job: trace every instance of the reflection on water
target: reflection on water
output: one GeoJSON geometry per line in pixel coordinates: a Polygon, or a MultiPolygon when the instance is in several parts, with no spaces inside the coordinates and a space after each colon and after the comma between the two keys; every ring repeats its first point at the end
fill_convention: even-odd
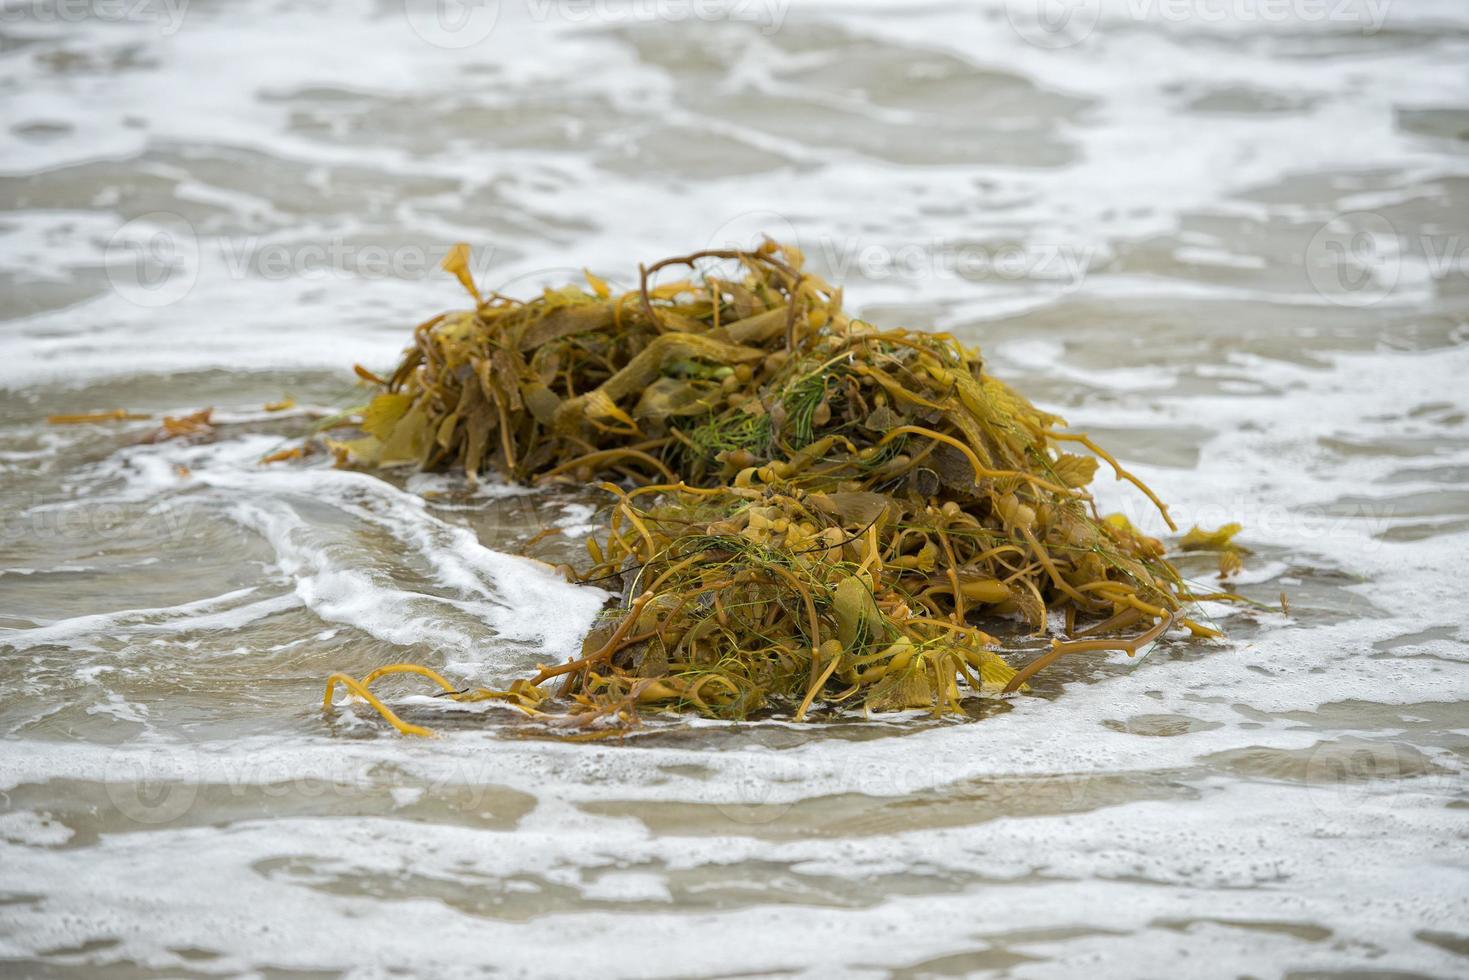
{"type": "MultiPolygon", "coordinates": [[[[1463,974],[1469,941],[1464,842],[1469,426],[1467,19],[1452,3],[1253,6],[1078,4],[1067,21],[1037,19],[1029,2],[942,6],[732,4],[679,15],[672,5],[487,4],[448,19],[434,5],[236,7],[199,1],[78,11],[42,2],[7,8],[0,30],[7,141],[0,143],[0,489],[0,958],[23,975],[223,973],[505,967],[510,973],[960,975],[1463,974]],[[765,231],[790,239],[875,322],[943,326],[982,348],[996,373],[1103,440],[1171,501],[1182,526],[1241,520],[1251,555],[1237,589],[1269,607],[1285,591],[1291,613],[1211,606],[1227,642],[1162,642],[1142,660],[1069,658],[1037,677],[1033,697],[975,704],[971,721],[904,716],[730,725],[669,718],[616,745],[547,743],[505,708],[444,705],[407,684],[387,689],[396,708],[445,737],[408,743],[363,711],[319,712],[325,675],[418,659],[467,684],[495,683],[574,649],[601,599],[511,555],[551,527],[532,553],[551,564],[575,556],[598,496],[468,486],[454,477],[344,474],[315,463],[259,465],[317,416],[353,403],[352,361],[386,367],[423,316],[460,298],[435,265],[450,242],[473,242],[479,280],[521,295],[589,268],[625,286],[640,261],[765,231]],[[155,415],[215,407],[217,442],[139,445],[153,421],[48,428],[46,414],[122,407],[155,415]]],[[[1160,533],[1144,503],[1104,485],[1105,505],[1160,533]]],[[[1016,635],[1018,659],[1042,642],[1016,635]]]]}

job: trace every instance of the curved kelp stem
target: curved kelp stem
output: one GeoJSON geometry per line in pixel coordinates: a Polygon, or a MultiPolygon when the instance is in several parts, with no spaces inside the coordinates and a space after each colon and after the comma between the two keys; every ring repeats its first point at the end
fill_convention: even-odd
{"type": "Polygon", "coordinates": [[[368,690],[365,684],[343,673],[334,673],[328,677],[323,700],[323,710],[329,713],[333,710],[333,696],[336,684],[340,684],[365,701],[401,734],[425,737],[433,737],[433,731],[411,723],[405,722],[368,690]]]}
{"type": "Polygon", "coordinates": [[[1008,694],[1019,690],[1031,677],[1063,656],[1078,653],[1110,651],[1124,651],[1131,657],[1163,635],[1174,623],[1173,617],[1169,616],[1142,634],[1129,639],[1103,639],[1070,641],[1052,640],[1050,651],[1025,666],[1006,684],[1003,693],[1008,694]]]}

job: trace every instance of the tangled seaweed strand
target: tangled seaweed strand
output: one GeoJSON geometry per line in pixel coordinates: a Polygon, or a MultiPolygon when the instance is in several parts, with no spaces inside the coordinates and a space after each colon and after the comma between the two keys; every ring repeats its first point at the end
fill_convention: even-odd
{"type": "MultiPolygon", "coordinates": [[[[854,701],[873,711],[925,707],[938,714],[961,712],[966,693],[1017,691],[1038,670],[1064,654],[1116,649],[1134,653],[1177,623],[1204,637],[1218,634],[1182,616],[1191,595],[1159,544],[1117,516],[1102,518],[1086,489],[1102,461],[1152,501],[1172,529],[1166,505],[1104,450],[987,373],[979,353],[943,333],[880,329],[842,313],[840,291],[803,270],[800,252],[768,241],[756,251],[703,251],[641,269],[639,289],[616,296],[595,276],[525,302],[477,291],[460,245],[445,262],[477,300],[476,308],[427,320],[391,378],[358,372],[384,389],[364,408],[362,438],[332,445],[342,465],[458,467],[473,479],[486,470],[515,481],[601,485],[616,498],[604,539],[587,541],[591,567],[571,577],[609,587],[620,596],[571,662],[543,668],[505,690],[459,691],[429,668],[395,664],[357,680],[334,674],[325,702],[338,682],[362,694],[381,675],[414,672],[456,700],[500,700],[553,723],[605,734],[636,724],[642,708],[667,708],[734,720],[773,706],[801,721],[812,709],[854,701]],[[1042,632],[1051,613],[1063,613],[1070,637],[1017,673],[993,649],[999,643],[976,624],[982,618],[1013,617],[1042,632]],[[706,260],[738,264],[741,274],[650,285],[653,273],[706,260]]],[[[378,703],[374,705],[401,733],[424,734],[378,703]]]]}

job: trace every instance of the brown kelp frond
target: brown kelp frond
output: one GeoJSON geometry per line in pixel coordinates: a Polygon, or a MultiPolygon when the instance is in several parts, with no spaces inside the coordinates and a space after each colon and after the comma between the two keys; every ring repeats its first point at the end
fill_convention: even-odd
{"type": "Polygon", "coordinates": [[[47,423],[53,425],[69,425],[92,424],[121,421],[147,420],[151,418],[149,414],[132,412],[120,408],[116,410],[66,414],[55,414],[47,416],[47,423]]]}
{"type": "MultiPolygon", "coordinates": [[[[206,408],[180,416],[164,416],[161,426],[143,438],[142,442],[151,443],[172,440],[203,440],[213,436],[215,429],[212,419],[212,408],[206,408]]],[[[128,421],[149,420],[153,416],[143,413],[136,413],[121,409],[108,411],[68,414],[54,414],[47,417],[48,425],[76,425],[128,421]]]]}
{"type": "Polygon", "coordinates": [[[562,724],[615,730],[636,723],[640,709],[669,708],[736,720],[768,706],[804,718],[813,710],[852,702],[877,710],[923,707],[940,714],[958,712],[965,693],[1017,691],[1034,672],[1067,652],[1139,648],[1180,622],[1199,636],[1214,633],[1182,616],[1189,591],[1156,542],[1119,515],[1100,517],[1087,490],[1101,462],[1151,500],[1172,528],[1163,501],[1108,453],[985,372],[980,354],[942,333],[879,329],[842,313],[840,291],[805,271],[799,251],[768,242],[758,250],[698,252],[644,267],[637,291],[616,297],[597,277],[523,301],[479,293],[458,251],[446,263],[476,299],[474,310],[436,316],[415,329],[414,343],[389,379],[358,371],[381,388],[364,411],[362,438],[332,444],[342,463],[460,467],[472,478],[487,470],[509,479],[582,484],[599,481],[615,496],[605,537],[588,539],[590,566],[579,575],[623,596],[574,661],[544,668],[507,691],[452,692],[450,698],[501,700],[562,724]],[[1052,612],[1065,616],[1071,637],[1018,674],[1004,663],[978,621],[1011,616],[1044,633],[1052,612]],[[738,273],[655,285],[654,272],[709,261],[737,264],[738,273]],[[1139,634],[1131,641],[1098,637],[1118,629],[1139,634]],[[1075,633],[1078,618],[1097,624],[1075,633]]]}
{"type": "Polygon", "coordinates": [[[1218,556],[1218,578],[1223,581],[1239,573],[1243,567],[1243,556],[1250,554],[1249,550],[1232,540],[1243,529],[1239,523],[1231,522],[1211,532],[1195,526],[1179,540],[1179,548],[1184,551],[1215,552],[1218,556]]]}

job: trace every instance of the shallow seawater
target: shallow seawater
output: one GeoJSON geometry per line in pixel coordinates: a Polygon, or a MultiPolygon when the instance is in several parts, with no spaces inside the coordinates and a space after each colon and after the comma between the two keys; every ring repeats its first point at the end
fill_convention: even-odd
{"type": "MultiPolygon", "coordinates": [[[[360,973],[669,976],[1461,976],[1469,971],[1469,615],[1469,13],[1456,3],[1248,5],[1078,4],[1062,29],[1026,19],[1030,4],[726,3],[719,18],[672,4],[487,4],[436,21],[433,6],[195,3],[7,8],[0,26],[0,492],[0,972],[39,976],[360,973]],[[416,323],[462,297],[435,265],[449,243],[472,242],[480,282],[520,295],[591,270],[627,286],[638,263],[763,231],[791,240],[875,323],[946,328],[983,350],[994,372],[1102,441],[1170,501],[1182,528],[1241,520],[1250,554],[1236,589],[1273,610],[1210,605],[1226,641],[1162,640],[1143,657],[1072,658],[1039,675],[1032,697],[976,702],[971,721],[904,715],[725,725],[666,718],[619,743],[569,744],[538,738],[512,711],[445,705],[405,682],[388,700],[442,738],[406,741],[361,707],[321,712],[324,678],[409,659],[466,684],[498,683],[574,651],[603,598],[515,555],[550,527],[532,553],[557,562],[578,548],[598,496],[258,461],[359,396],[350,366],[389,367],[416,323]],[[220,426],[212,443],[143,443],[159,417],[210,406],[220,426]],[[47,414],[120,408],[156,417],[106,425],[46,426],[47,414]]],[[[1103,480],[1104,504],[1163,534],[1146,502],[1103,480]]],[[[1017,637],[1017,662],[1041,646],[1017,637]]]]}

